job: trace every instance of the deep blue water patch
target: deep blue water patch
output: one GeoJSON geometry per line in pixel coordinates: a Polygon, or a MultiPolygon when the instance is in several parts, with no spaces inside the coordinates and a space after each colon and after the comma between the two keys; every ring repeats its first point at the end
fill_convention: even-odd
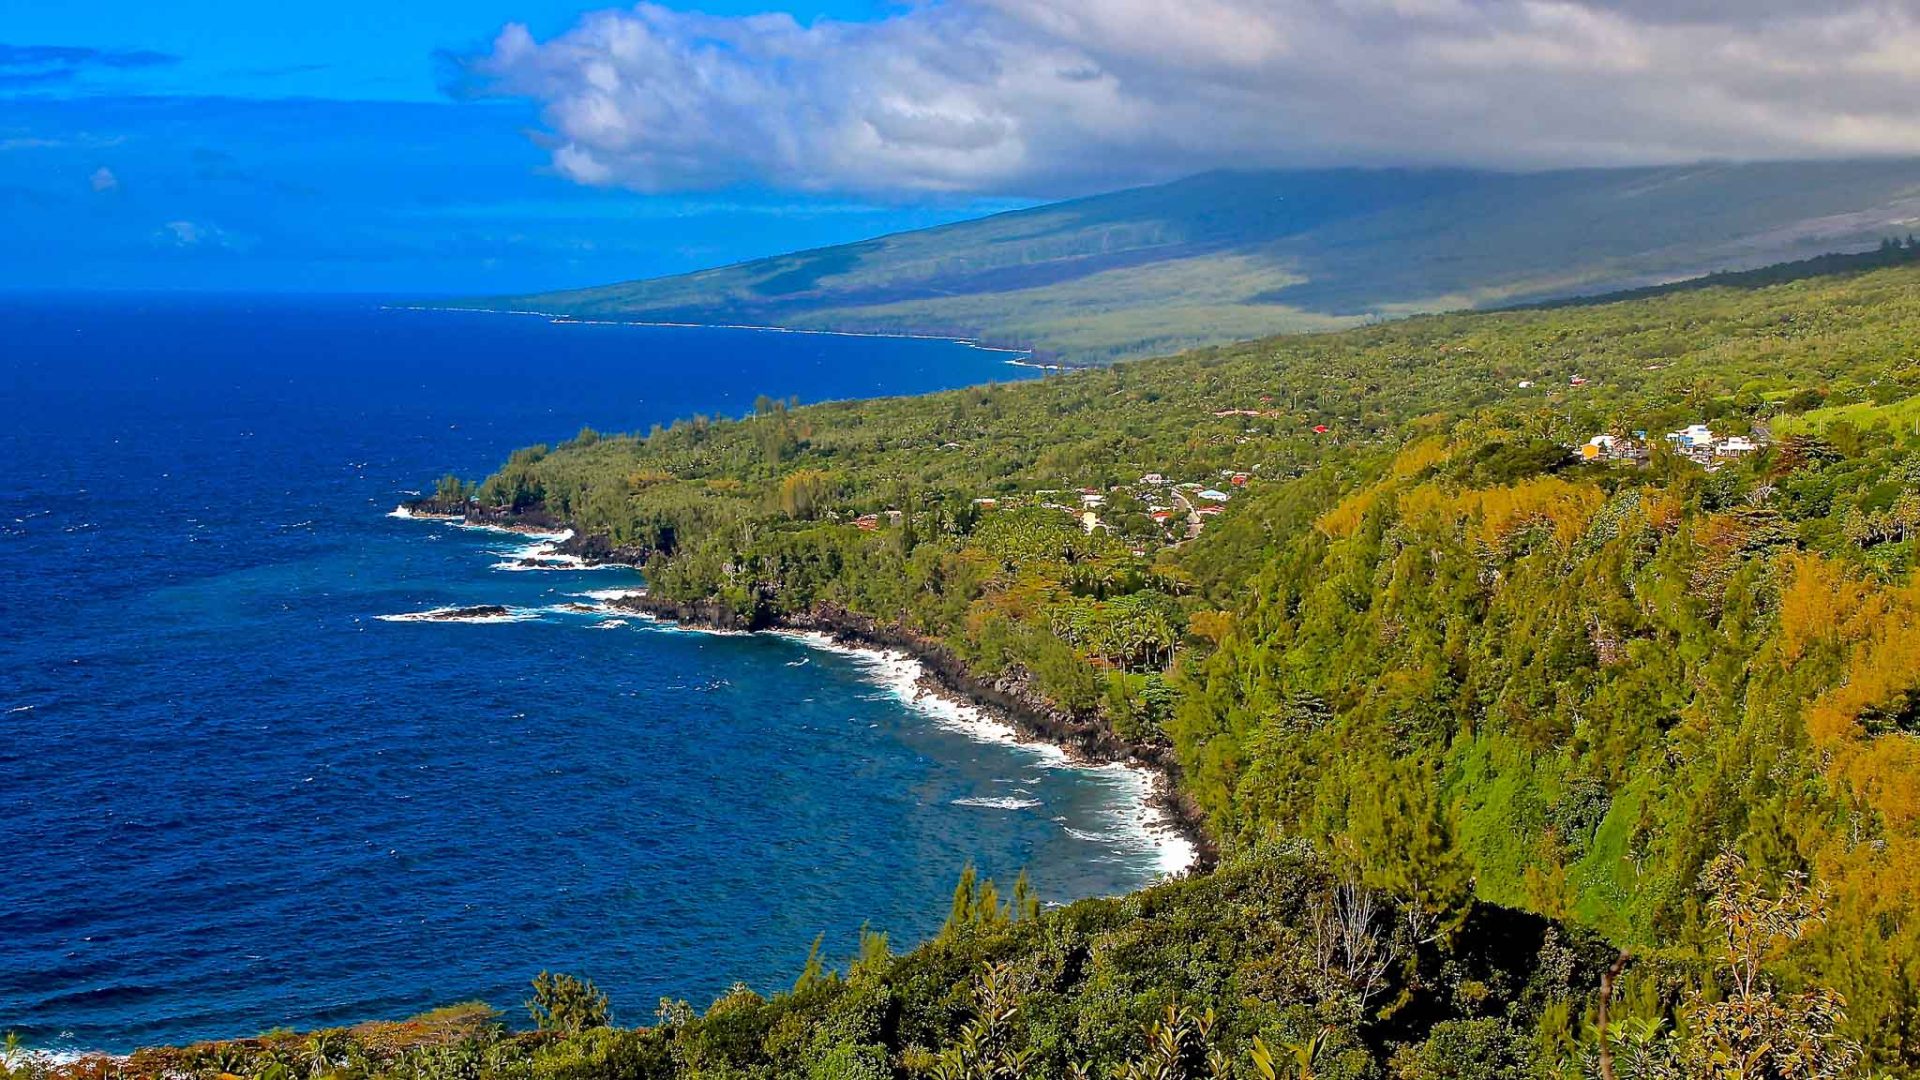
{"type": "Polygon", "coordinates": [[[1123,774],[1063,768],[1039,750],[984,741],[936,721],[879,686],[863,662],[780,638],[706,636],[570,609],[587,591],[636,586],[631,571],[509,572],[493,566],[524,539],[386,517],[398,500],[447,469],[477,478],[517,445],[566,437],[584,423],[617,432],[696,412],[739,415],[759,393],[808,399],[922,391],[1023,375],[1000,355],[948,343],[727,331],[566,325],[509,316],[382,310],[363,303],[67,302],[0,303],[0,450],[10,469],[0,496],[0,813],[8,857],[0,881],[0,1024],[38,1046],[122,1050],[140,1044],[386,1018],[475,997],[512,1011],[541,967],[578,972],[610,989],[618,1018],[641,1023],[662,994],[707,1001],[737,978],[767,990],[791,981],[816,933],[845,955],[866,920],[909,943],[937,926],[956,871],[968,859],[1004,879],[1029,866],[1044,896],[1059,899],[1135,888],[1156,871],[1123,774]],[[493,625],[381,621],[380,616],[486,602],[526,610],[526,620],[493,625]]]}

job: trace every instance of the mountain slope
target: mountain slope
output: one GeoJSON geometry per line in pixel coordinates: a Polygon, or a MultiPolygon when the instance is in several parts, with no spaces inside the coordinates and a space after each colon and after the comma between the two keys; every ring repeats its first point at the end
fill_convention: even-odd
{"type": "Polygon", "coordinates": [[[1885,235],[1920,229],[1920,159],[1575,170],[1527,174],[1439,170],[1335,170],[1304,172],[1225,172],[674,277],[502,300],[498,306],[580,315],[708,323],[744,323],[865,332],[939,333],[1031,348],[1074,362],[1097,362],[1279,332],[1328,328],[1421,311],[1510,304],[1661,282],[1714,270],[1745,268],[1873,243],[1885,235]]]}

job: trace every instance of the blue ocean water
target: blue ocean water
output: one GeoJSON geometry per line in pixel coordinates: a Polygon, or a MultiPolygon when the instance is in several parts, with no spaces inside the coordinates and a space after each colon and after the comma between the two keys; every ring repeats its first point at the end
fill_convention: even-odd
{"type": "Polygon", "coordinates": [[[712,330],[556,325],[532,317],[384,310],[362,301],[0,301],[0,461],[0,816],[7,856],[0,878],[0,1025],[39,1047],[104,1049],[386,1018],[475,997],[517,1014],[528,977],[544,967],[590,976],[611,992],[617,1018],[643,1023],[662,994],[706,1002],[737,978],[765,990],[790,982],[817,933],[831,956],[850,954],[863,921],[908,944],[935,929],[963,862],[1006,880],[1026,866],[1047,899],[1126,891],[1153,877],[1164,853],[1141,828],[1135,775],[1067,767],[1047,751],[998,741],[903,699],[874,662],[775,637],[703,635],[569,607],[640,582],[630,570],[519,572],[494,567],[527,539],[386,516],[401,499],[447,469],[477,478],[515,446],[564,437],[583,424],[628,431],[690,413],[739,414],[759,393],[815,399],[914,391],[1020,376],[1002,355],[948,343],[712,330]],[[445,605],[508,604],[526,617],[493,625],[381,620],[445,605]]]}

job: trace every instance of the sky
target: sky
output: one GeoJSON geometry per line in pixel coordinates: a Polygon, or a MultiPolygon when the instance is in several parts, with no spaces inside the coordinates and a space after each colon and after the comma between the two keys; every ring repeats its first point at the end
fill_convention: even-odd
{"type": "MultiPolygon", "coordinates": [[[[543,35],[564,33],[587,7],[544,0],[334,0],[326,14],[251,0],[182,0],[169,4],[107,0],[89,5],[9,4],[0,25],[0,290],[167,289],[344,292],[431,296],[525,292],[671,273],[976,216],[1031,200],[970,193],[929,199],[790,190],[752,182],[666,193],[582,184],[554,168],[536,100],[450,90],[455,57],[482,54],[509,23],[543,35]]],[[[865,19],[880,10],[861,0],[795,6],[799,19],[865,19]]],[[[758,9],[719,0],[704,7],[722,17],[758,9]]]]}
{"type": "Polygon", "coordinates": [[[1522,169],[1703,160],[1920,154],[1920,0],[814,0],[703,0],[605,8],[555,0],[336,0],[322,9],[236,0],[98,0],[91,5],[11,4],[0,22],[0,289],[191,288],[454,294],[521,292],[671,273],[1224,167],[1443,165],[1522,169]]]}

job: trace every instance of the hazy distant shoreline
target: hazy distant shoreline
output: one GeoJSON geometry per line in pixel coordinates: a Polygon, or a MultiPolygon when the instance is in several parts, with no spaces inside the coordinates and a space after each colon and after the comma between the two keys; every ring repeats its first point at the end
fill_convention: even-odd
{"type": "MultiPolygon", "coordinates": [[[[564,313],[535,310],[441,305],[383,305],[383,309],[393,310],[498,314],[537,317],[559,325],[591,325],[651,328],[728,330],[836,337],[944,342],[986,352],[1000,353],[1031,358],[1035,350],[987,345],[973,339],[949,335],[816,329],[772,325],[690,322],[586,317],[564,313]]],[[[1015,366],[1056,369],[1061,365],[1017,361],[1007,361],[1015,366]]]]}

